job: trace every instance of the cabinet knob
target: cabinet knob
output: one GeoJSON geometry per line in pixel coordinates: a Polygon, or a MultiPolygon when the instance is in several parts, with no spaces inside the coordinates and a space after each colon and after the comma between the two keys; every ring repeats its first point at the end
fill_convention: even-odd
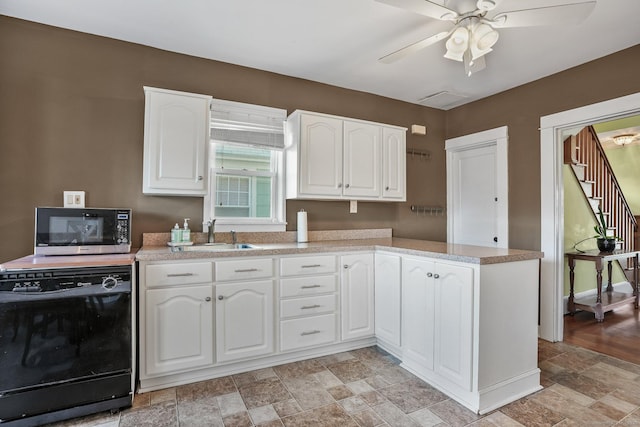
{"type": "Polygon", "coordinates": [[[349,188],[350,186],[350,184],[346,184],[345,187],[345,188],[349,188]]]}
{"type": "Polygon", "coordinates": [[[218,295],[218,300],[223,300],[224,298],[221,294],[219,297],[218,295]]]}
{"type": "Polygon", "coordinates": [[[202,181],[203,179],[203,175],[202,177],[201,175],[197,177],[198,181],[202,181]]]}
{"type": "Polygon", "coordinates": [[[208,302],[211,301],[211,297],[206,297],[205,300],[206,301],[208,302]]]}
{"type": "Polygon", "coordinates": [[[349,267],[346,263],[343,267],[344,269],[348,269],[349,267]]]}
{"type": "Polygon", "coordinates": [[[338,188],[341,188],[342,187],[342,183],[338,183],[338,188]]]}
{"type": "Polygon", "coordinates": [[[387,186],[386,188],[385,186],[385,191],[388,191],[389,190],[389,186],[387,186]]]}
{"type": "Polygon", "coordinates": [[[436,279],[440,278],[439,277],[439,274],[434,274],[433,278],[434,277],[436,279]]]}
{"type": "Polygon", "coordinates": [[[430,272],[426,274],[427,277],[431,277],[434,275],[430,272]]]}

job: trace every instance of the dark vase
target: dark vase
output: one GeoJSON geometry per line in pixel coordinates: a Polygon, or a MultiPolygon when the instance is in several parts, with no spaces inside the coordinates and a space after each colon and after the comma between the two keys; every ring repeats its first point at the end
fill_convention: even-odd
{"type": "Polygon", "coordinates": [[[616,246],[616,239],[614,238],[597,238],[597,245],[598,249],[602,252],[612,252],[615,250],[616,246]]]}

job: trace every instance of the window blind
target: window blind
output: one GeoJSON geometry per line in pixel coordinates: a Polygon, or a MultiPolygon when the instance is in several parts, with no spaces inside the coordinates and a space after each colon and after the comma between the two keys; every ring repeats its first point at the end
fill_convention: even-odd
{"type": "Polygon", "coordinates": [[[210,135],[213,140],[218,141],[250,145],[263,148],[276,149],[284,149],[284,123],[286,119],[286,110],[276,108],[217,99],[213,99],[211,106],[210,135]]]}

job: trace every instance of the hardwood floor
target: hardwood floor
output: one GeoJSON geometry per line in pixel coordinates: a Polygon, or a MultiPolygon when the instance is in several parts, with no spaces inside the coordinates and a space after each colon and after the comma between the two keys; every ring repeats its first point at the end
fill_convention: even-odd
{"type": "Polygon", "coordinates": [[[604,322],[600,323],[596,322],[593,313],[583,311],[577,312],[574,316],[566,315],[564,319],[564,341],[568,343],[640,365],[640,310],[635,310],[631,304],[605,314],[604,322]]]}

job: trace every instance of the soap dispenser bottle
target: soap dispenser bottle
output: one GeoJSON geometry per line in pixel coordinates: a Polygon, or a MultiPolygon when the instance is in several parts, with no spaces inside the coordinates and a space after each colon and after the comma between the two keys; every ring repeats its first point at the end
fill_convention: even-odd
{"type": "Polygon", "coordinates": [[[189,227],[188,222],[191,218],[185,218],[184,221],[182,232],[182,242],[190,242],[191,240],[190,235],[190,231],[189,227]]]}
{"type": "Polygon", "coordinates": [[[182,231],[179,227],[178,223],[177,222],[172,230],[171,228],[171,242],[174,243],[181,243],[182,241],[182,231]]]}

